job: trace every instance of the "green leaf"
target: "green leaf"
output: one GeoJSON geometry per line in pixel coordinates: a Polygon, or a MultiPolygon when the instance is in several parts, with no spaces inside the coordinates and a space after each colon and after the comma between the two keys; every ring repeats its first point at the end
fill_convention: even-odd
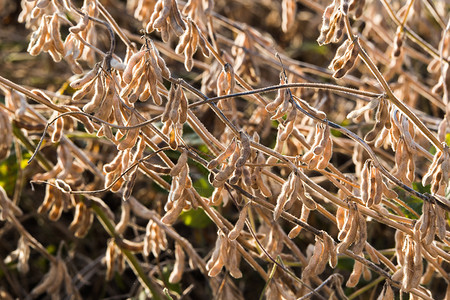
{"type": "Polygon", "coordinates": [[[208,227],[212,222],[206,214],[203,209],[199,208],[195,210],[193,209],[192,209],[188,211],[183,211],[180,216],[180,218],[186,226],[197,229],[202,229],[208,227]]]}

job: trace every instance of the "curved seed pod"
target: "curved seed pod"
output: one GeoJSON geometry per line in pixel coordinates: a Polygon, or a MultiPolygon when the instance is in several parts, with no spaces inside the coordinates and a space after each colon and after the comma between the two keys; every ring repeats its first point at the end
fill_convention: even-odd
{"type": "Polygon", "coordinates": [[[311,194],[307,193],[303,182],[302,182],[299,177],[297,180],[301,182],[298,185],[298,195],[300,199],[306,207],[310,210],[314,210],[317,208],[317,204],[316,203],[310,195],[311,194]]]}
{"type": "MultiPolygon", "coordinates": [[[[279,106],[287,100],[287,96],[286,91],[285,89],[278,89],[277,96],[274,100],[275,101],[271,102],[265,106],[265,110],[268,112],[272,113],[276,111],[279,106]]],[[[285,82],[281,77],[280,80],[280,84],[285,84],[285,82]]]]}
{"type": "Polygon", "coordinates": [[[161,71],[162,75],[166,78],[170,78],[171,76],[170,70],[168,68],[165,61],[164,60],[161,56],[158,50],[155,46],[152,40],[150,41],[152,46],[152,47],[150,51],[151,55],[153,56],[157,63],[157,65],[161,71]]]}
{"type": "MultiPolygon", "coordinates": [[[[345,57],[346,55],[346,60],[341,68],[334,73],[333,76],[335,78],[340,78],[346,75],[353,67],[355,63],[359,53],[359,48],[355,45],[357,45],[358,41],[355,41],[354,43],[349,46],[346,52],[345,57]]],[[[341,18],[342,20],[343,22],[343,18],[341,18]]]]}
{"type": "Polygon", "coordinates": [[[355,254],[361,254],[363,250],[366,243],[367,237],[367,226],[365,218],[357,212],[359,216],[358,219],[358,237],[355,242],[352,249],[355,254]]]}
{"type": "Polygon", "coordinates": [[[346,284],[347,287],[355,287],[359,281],[363,270],[363,265],[361,262],[357,261],[356,260],[352,272],[346,284]]]}
{"type": "Polygon", "coordinates": [[[274,209],[274,220],[276,220],[280,217],[284,207],[288,199],[288,195],[293,191],[291,190],[292,186],[291,181],[295,180],[295,176],[292,172],[291,174],[288,179],[289,180],[286,180],[282,187],[281,191],[278,197],[277,198],[276,205],[274,209]]]}
{"type": "Polygon", "coordinates": [[[424,176],[422,180],[423,187],[431,183],[431,179],[436,169],[439,164],[442,164],[443,160],[443,152],[439,151],[434,155],[433,161],[429,168],[427,173],[424,176]]]}
{"type": "Polygon", "coordinates": [[[183,150],[183,151],[178,159],[177,163],[172,169],[169,174],[170,174],[171,177],[179,175],[183,167],[185,167],[187,163],[188,159],[188,152],[183,150]]]}
{"type": "MultiPolygon", "coordinates": [[[[324,246],[323,242],[319,239],[318,239],[316,235],[315,241],[316,241],[314,249],[313,254],[308,263],[308,264],[303,271],[301,276],[302,280],[304,280],[318,274],[314,273],[315,269],[316,271],[316,267],[324,258],[324,246]]],[[[328,260],[328,257],[324,259],[328,260]]]]}
{"type": "Polygon", "coordinates": [[[132,80],[133,76],[133,70],[137,64],[141,61],[144,56],[145,52],[144,50],[140,50],[131,56],[127,63],[127,65],[123,73],[122,77],[124,82],[128,84],[130,84],[132,80]]]}
{"type": "Polygon", "coordinates": [[[105,256],[106,272],[106,281],[111,281],[114,275],[116,258],[116,249],[115,244],[113,239],[108,240],[108,244],[105,256]]]}
{"type": "Polygon", "coordinates": [[[270,189],[267,185],[263,178],[262,178],[261,174],[258,173],[257,177],[256,175],[256,183],[258,188],[261,192],[264,197],[271,197],[272,195],[272,193],[270,189]]]}
{"type": "Polygon", "coordinates": [[[234,153],[237,145],[237,143],[235,139],[233,139],[229,145],[227,147],[217,158],[210,161],[207,166],[208,169],[213,169],[223,162],[234,153]]]}
{"type": "Polygon", "coordinates": [[[63,133],[64,123],[64,121],[62,117],[61,117],[57,119],[54,125],[54,127],[55,127],[51,137],[51,141],[54,143],[58,142],[61,138],[63,133]]]}
{"type": "MultiPolygon", "coordinates": [[[[342,241],[337,247],[337,251],[338,253],[342,253],[346,250],[347,250],[350,245],[355,241],[358,227],[359,220],[359,216],[356,212],[352,212],[352,210],[350,210],[350,214],[351,218],[349,218],[349,220],[351,219],[351,223],[349,224],[349,228],[345,236],[342,240],[342,241]]],[[[341,234],[338,235],[341,236],[341,234]]]]}
{"type": "Polygon", "coordinates": [[[84,31],[89,23],[89,15],[85,14],[80,19],[79,23],[75,26],[73,26],[69,28],[69,32],[73,33],[74,34],[81,33],[79,32],[84,31]]]}
{"type": "Polygon", "coordinates": [[[98,64],[96,64],[93,69],[88,72],[82,77],[70,83],[70,86],[75,89],[79,89],[83,87],[84,85],[89,83],[97,76],[99,69],[100,65],[98,64]]]}
{"type": "Polygon", "coordinates": [[[122,234],[126,229],[129,224],[130,216],[130,203],[127,201],[122,201],[121,204],[121,214],[120,221],[116,224],[115,229],[116,233],[117,231],[117,234],[122,234]]]}
{"type": "Polygon", "coordinates": [[[317,145],[313,147],[310,148],[313,149],[313,153],[316,155],[321,155],[323,152],[325,148],[325,146],[330,138],[330,129],[328,123],[327,123],[323,131],[323,134],[317,145]]]}
{"type": "Polygon", "coordinates": [[[331,138],[332,137],[328,138],[325,148],[322,154],[319,162],[317,166],[317,169],[325,169],[328,165],[332,155],[332,149],[333,143],[331,138]]]}
{"type": "Polygon", "coordinates": [[[177,200],[172,208],[161,218],[161,222],[163,222],[165,224],[170,225],[174,223],[184,208],[186,202],[185,201],[184,195],[182,196],[181,196],[179,200],[177,200]]]}
{"type": "Polygon", "coordinates": [[[236,168],[232,165],[227,165],[225,168],[215,175],[213,183],[213,186],[216,187],[222,186],[227,179],[231,177],[236,168]]]}
{"type": "Polygon", "coordinates": [[[336,215],[336,221],[338,229],[341,231],[345,225],[348,221],[347,218],[348,220],[349,215],[348,210],[340,206],[337,208],[336,215]]]}
{"type": "Polygon", "coordinates": [[[380,261],[376,253],[376,251],[369,243],[365,243],[365,248],[367,252],[368,253],[370,258],[375,264],[379,264],[380,262],[380,261]]]}
{"type": "Polygon", "coordinates": [[[361,182],[360,186],[361,198],[362,202],[367,205],[368,203],[370,190],[369,189],[370,180],[369,173],[370,175],[370,170],[371,160],[366,160],[362,169],[361,174],[361,182]]]}
{"type": "Polygon", "coordinates": [[[322,231],[322,235],[326,249],[328,249],[329,255],[329,260],[328,260],[330,267],[335,268],[337,265],[337,253],[333,238],[326,232],[324,231],[322,231]]]}
{"type": "Polygon", "coordinates": [[[96,78],[94,89],[95,93],[90,102],[86,104],[83,108],[83,110],[87,113],[91,113],[98,109],[106,94],[105,84],[103,76],[96,78]]]}
{"type": "Polygon", "coordinates": [[[242,150],[242,154],[240,158],[236,161],[235,167],[238,168],[244,166],[244,165],[250,156],[251,155],[250,140],[249,136],[244,132],[242,130],[240,133],[240,138],[242,150]]]}
{"type": "Polygon", "coordinates": [[[51,39],[52,42],[55,48],[58,53],[63,54],[64,52],[64,45],[62,41],[60,31],[59,32],[60,27],[59,18],[57,13],[54,13],[51,19],[49,24],[50,26],[49,31],[51,39]]]}
{"type": "Polygon", "coordinates": [[[77,229],[75,233],[74,232],[75,237],[80,238],[82,238],[86,236],[93,222],[94,216],[94,215],[90,209],[88,208],[87,207],[84,213],[84,216],[80,225],[77,229]]]}
{"type": "Polygon", "coordinates": [[[181,280],[185,267],[185,254],[182,248],[182,247],[179,243],[175,243],[175,264],[173,270],[170,275],[169,280],[170,283],[175,284],[173,283],[177,283],[181,280]]]}
{"type": "Polygon", "coordinates": [[[49,272],[45,275],[40,283],[35,287],[33,289],[30,294],[35,297],[45,292],[50,288],[51,288],[59,275],[58,272],[58,263],[55,263],[51,262],[50,268],[49,272]]]}
{"type": "Polygon", "coordinates": [[[241,278],[243,275],[239,268],[240,260],[241,256],[237,248],[237,244],[236,241],[230,241],[229,246],[228,255],[228,259],[226,262],[226,266],[231,276],[235,278],[241,278]]]}
{"type": "Polygon", "coordinates": [[[396,192],[388,187],[385,183],[386,182],[382,181],[382,185],[383,193],[387,198],[392,199],[396,199],[398,196],[396,192]]]}
{"type": "Polygon", "coordinates": [[[239,215],[238,221],[236,223],[234,228],[229,232],[228,237],[231,241],[235,240],[240,234],[245,224],[245,222],[247,215],[248,205],[245,205],[242,209],[239,215]]]}
{"type": "MultiPolygon", "coordinates": [[[[283,103],[278,108],[276,112],[270,119],[272,120],[276,120],[281,118],[289,111],[290,105],[288,96],[285,96],[285,99],[283,103]]],[[[282,92],[284,93],[288,93],[288,90],[286,90],[282,92]]]]}
{"type": "Polygon", "coordinates": [[[153,101],[156,105],[160,105],[162,104],[162,100],[160,96],[159,95],[157,87],[157,79],[155,74],[153,73],[155,72],[148,71],[150,72],[146,72],[147,76],[147,81],[149,85],[151,94],[153,99],[153,101]]]}

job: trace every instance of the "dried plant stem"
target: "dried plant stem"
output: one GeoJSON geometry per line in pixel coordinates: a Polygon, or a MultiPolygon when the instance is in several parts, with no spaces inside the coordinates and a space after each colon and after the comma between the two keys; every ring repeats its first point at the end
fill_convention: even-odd
{"type": "MultiPolygon", "coordinates": [[[[359,48],[359,55],[365,63],[375,77],[382,86],[389,100],[401,110],[419,129],[426,138],[438,149],[443,150],[443,146],[435,136],[411,110],[402,102],[395,96],[388,84],[374,63],[361,46],[357,38],[354,42],[359,48]]],[[[353,34],[348,16],[345,16],[345,23],[348,36],[354,39],[356,38],[353,34]]]]}
{"type": "Polygon", "coordinates": [[[380,97],[382,95],[378,94],[354,89],[331,84],[315,83],[289,83],[291,84],[276,85],[258,89],[253,89],[248,91],[220,96],[208,98],[202,101],[200,101],[190,104],[189,107],[191,108],[207,103],[216,102],[227,99],[244,96],[257,94],[270,92],[275,90],[293,88],[308,88],[320,90],[325,90],[350,94],[374,98],[380,97]]]}

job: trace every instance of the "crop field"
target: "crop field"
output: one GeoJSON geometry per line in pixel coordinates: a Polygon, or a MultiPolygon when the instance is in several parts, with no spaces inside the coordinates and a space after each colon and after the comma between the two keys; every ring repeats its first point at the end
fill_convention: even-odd
{"type": "Polygon", "coordinates": [[[0,299],[156,299],[243,299],[293,300],[308,299],[450,299],[450,2],[443,0],[0,0],[0,299]]]}

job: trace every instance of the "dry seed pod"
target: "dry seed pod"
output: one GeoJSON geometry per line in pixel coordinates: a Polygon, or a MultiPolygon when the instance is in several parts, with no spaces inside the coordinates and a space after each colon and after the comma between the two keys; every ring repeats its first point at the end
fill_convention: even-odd
{"type": "Polygon", "coordinates": [[[402,48],[404,33],[403,35],[403,30],[402,26],[398,26],[394,40],[394,47],[392,53],[393,58],[397,58],[400,56],[402,48]]]}
{"type": "Polygon", "coordinates": [[[58,276],[63,275],[58,273],[58,262],[51,262],[50,264],[50,268],[49,272],[45,275],[39,284],[35,287],[33,289],[31,292],[31,296],[35,297],[41,294],[42,294],[50,289],[54,289],[56,281],[58,281],[58,276]]]}
{"type": "MultiPolygon", "coordinates": [[[[134,128],[136,129],[130,129],[127,134],[125,138],[121,140],[117,146],[117,150],[122,151],[128,149],[136,145],[137,138],[139,137],[139,128],[134,128]]],[[[126,126],[132,126],[136,125],[140,122],[139,121],[136,115],[133,113],[129,118],[128,122],[127,122],[126,126]]]]}
{"type": "Polygon", "coordinates": [[[358,230],[357,237],[354,243],[352,250],[355,254],[361,254],[363,250],[366,243],[367,237],[367,226],[366,221],[364,216],[360,215],[359,214],[358,221],[358,230]]]}
{"type": "Polygon", "coordinates": [[[146,27],[146,32],[151,33],[155,29],[161,33],[162,41],[167,42],[169,38],[169,28],[172,28],[176,35],[178,36],[182,35],[186,28],[186,26],[182,18],[178,9],[176,0],[159,0],[155,5],[154,10],[146,27]]]}
{"type": "Polygon", "coordinates": [[[321,45],[325,44],[325,40],[328,32],[330,28],[330,20],[332,15],[335,11],[336,10],[338,5],[336,0],[333,0],[333,2],[325,8],[322,17],[322,23],[320,35],[317,40],[318,44],[321,45]]]}
{"type": "Polygon", "coordinates": [[[82,77],[70,83],[70,86],[75,89],[79,89],[83,87],[84,85],[88,84],[92,81],[93,81],[96,76],[97,76],[100,66],[100,64],[96,64],[93,69],[88,72],[82,77]]]}
{"type": "Polygon", "coordinates": [[[296,1],[294,0],[283,0],[282,3],[282,23],[281,27],[283,31],[283,32],[288,33],[289,31],[293,26],[295,22],[296,8],[296,1]]]}
{"type": "Polygon", "coordinates": [[[186,165],[188,160],[188,152],[184,150],[183,151],[178,159],[177,163],[172,169],[170,172],[170,176],[174,177],[175,176],[179,175],[182,170],[186,165]]]}
{"type": "Polygon", "coordinates": [[[237,247],[237,242],[235,241],[230,241],[229,245],[228,254],[228,259],[225,263],[226,266],[231,276],[237,279],[237,278],[241,278],[243,275],[239,268],[240,261],[241,255],[238,250],[237,247]]]}
{"type": "Polygon", "coordinates": [[[89,23],[89,16],[86,14],[85,13],[80,19],[79,23],[75,26],[70,27],[69,30],[71,33],[76,34],[82,32],[80,31],[84,31],[89,23]]]}
{"type": "Polygon", "coordinates": [[[342,241],[337,247],[337,252],[342,253],[355,241],[359,226],[359,219],[360,217],[355,205],[350,205],[350,210],[349,215],[343,228],[338,235],[338,239],[342,241]]]}
{"type": "Polygon", "coordinates": [[[363,269],[363,265],[361,262],[357,261],[355,261],[354,265],[353,270],[346,284],[347,287],[355,287],[358,283],[362,273],[363,269]]]}
{"type": "Polygon", "coordinates": [[[288,200],[288,195],[292,193],[292,189],[293,185],[292,183],[295,179],[296,175],[292,172],[289,177],[285,182],[282,187],[281,191],[278,197],[277,198],[276,205],[274,209],[274,220],[278,220],[279,216],[280,217],[285,205],[288,200]]]}
{"type": "MultiPolygon", "coordinates": [[[[271,102],[265,106],[265,110],[270,113],[274,113],[278,108],[283,103],[288,99],[288,96],[287,89],[278,89],[277,93],[277,97],[275,98],[273,102],[271,102]]],[[[280,85],[284,84],[286,83],[283,78],[284,77],[280,76],[280,85]]]]}
{"type": "Polygon", "coordinates": [[[131,56],[127,63],[127,65],[123,73],[122,77],[124,82],[128,84],[130,84],[132,80],[133,76],[133,71],[139,64],[144,57],[145,52],[144,50],[140,50],[131,56]]]}
{"type": "Polygon", "coordinates": [[[369,186],[370,180],[369,176],[370,172],[371,160],[366,160],[362,169],[361,174],[361,181],[360,188],[361,198],[362,202],[366,204],[367,205],[369,198],[369,191],[370,193],[369,186]]]}
{"type": "Polygon", "coordinates": [[[342,65],[339,69],[337,69],[333,75],[334,78],[340,78],[346,75],[353,67],[358,57],[359,51],[359,47],[355,46],[357,45],[355,44],[359,42],[356,40],[348,47],[344,55],[344,61],[342,65]]]}
{"type": "Polygon", "coordinates": [[[89,102],[83,107],[83,111],[87,113],[91,113],[98,109],[103,99],[106,94],[106,90],[105,87],[109,85],[109,77],[108,79],[108,83],[105,82],[106,78],[104,76],[100,76],[96,78],[94,88],[95,93],[90,102],[89,102]]]}
{"type": "Polygon", "coordinates": [[[170,275],[169,280],[170,283],[175,284],[173,283],[178,283],[181,279],[184,271],[185,265],[185,255],[181,245],[179,243],[175,243],[175,262],[173,270],[170,275]]]}
{"type": "Polygon", "coordinates": [[[356,110],[351,111],[347,116],[346,118],[355,120],[361,116],[364,113],[369,110],[371,110],[375,108],[379,105],[381,98],[374,98],[366,105],[356,110]]]}
{"type": "MultiPolygon", "coordinates": [[[[161,222],[165,224],[169,225],[173,224],[181,213],[184,208],[186,203],[185,199],[186,198],[182,195],[174,204],[172,208],[161,218],[161,222]]],[[[185,191],[183,191],[184,195],[185,191]]]]}
{"type": "Polygon", "coordinates": [[[2,141],[0,143],[0,161],[1,161],[9,156],[9,151],[11,147],[12,143],[12,138],[13,136],[11,123],[9,119],[8,115],[4,109],[0,108],[0,133],[2,137],[2,141]]]}
{"type": "Polygon", "coordinates": [[[315,241],[316,241],[312,257],[309,259],[308,264],[304,269],[302,273],[302,280],[304,280],[318,274],[314,272],[318,269],[317,268],[318,264],[324,260],[326,261],[328,260],[328,256],[324,253],[325,248],[323,243],[316,235],[315,241]]]}
{"type": "Polygon", "coordinates": [[[115,243],[113,239],[109,239],[108,244],[106,251],[105,258],[106,269],[106,273],[105,278],[106,276],[106,281],[111,281],[114,275],[116,258],[116,250],[115,243]]]}
{"type": "Polygon", "coordinates": [[[234,228],[229,232],[228,237],[231,241],[235,240],[240,234],[245,224],[245,222],[247,215],[248,205],[245,205],[242,209],[239,215],[238,221],[236,223],[234,228]]]}
{"type": "Polygon", "coordinates": [[[229,157],[233,154],[236,148],[237,144],[236,140],[234,138],[227,147],[217,158],[212,160],[208,163],[207,168],[211,170],[212,169],[216,168],[218,165],[222,163],[229,157]]]}
{"type": "Polygon", "coordinates": [[[235,167],[238,168],[244,166],[244,165],[249,158],[251,154],[250,142],[250,138],[249,137],[245,132],[241,131],[240,134],[241,149],[242,148],[241,156],[236,162],[235,167]]]}

